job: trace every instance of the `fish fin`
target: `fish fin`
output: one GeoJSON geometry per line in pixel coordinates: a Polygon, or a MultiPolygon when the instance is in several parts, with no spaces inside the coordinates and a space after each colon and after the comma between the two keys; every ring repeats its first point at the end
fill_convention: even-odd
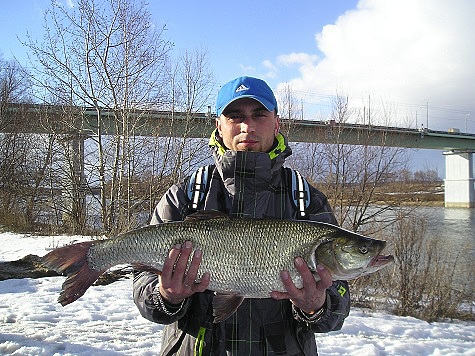
{"type": "Polygon", "coordinates": [[[60,273],[65,274],[67,277],[62,286],[62,290],[57,301],[63,306],[71,303],[80,298],[86,291],[105,271],[98,271],[90,268],[87,262],[87,254],[90,248],[97,241],[89,241],[62,247],[54,250],[43,256],[41,260],[44,265],[60,273]]]}
{"type": "Polygon", "coordinates": [[[146,271],[158,274],[160,276],[162,271],[158,269],[151,266],[139,263],[133,263],[132,265],[134,269],[142,271],[146,271]]]}
{"type": "Polygon", "coordinates": [[[219,293],[214,296],[213,301],[213,309],[214,323],[218,323],[223,321],[236,312],[236,311],[242,303],[245,297],[237,293],[219,293]]]}
{"type": "Polygon", "coordinates": [[[204,210],[188,215],[185,219],[185,221],[194,221],[207,220],[221,218],[228,218],[230,217],[226,214],[220,211],[216,210],[204,210]]]}

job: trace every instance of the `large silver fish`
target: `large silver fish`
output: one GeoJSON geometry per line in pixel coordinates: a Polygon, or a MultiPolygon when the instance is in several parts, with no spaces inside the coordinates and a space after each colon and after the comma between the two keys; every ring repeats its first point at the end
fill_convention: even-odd
{"type": "MultiPolygon", "coordinates": [[[[202,250],[203,254],[199,275],[206,271],[210,272],[211,278],[209,289],[216,292],[213,305],[239,305],[243,298],[270,298],[270,291],[285,291],[279,275],[282,270],[288,270],[297,287],[302,287],[302,280],[294,265],[294,258],[299,256],[305,259],[316,280],[319,279],[316,269],[317,263],[325,266],[331,273],[334,280],[348,280],[376,271],[393,261],[393,257],[380,255],[387,242],[366,237],[329,224],[307,221],[294,221],[271,219],[232,218],[217,212],[203,211],[192,215],[182,222],[174,222],[148,226],[122,234],[116,238],[78,243],[53,250],[41,259],[45,265],[67,276],[58,300],[64,306],[80,298],[99,276],[112,267],[119,264],[129,264],[140,268],[145,266],[160,273],[161,269],[171,247],[178,243],[183,243],[188,240],[192,242],[194,248],[202,250]],[[223,302],[225,300],[235,303],[223,302]]],[[[222,320],[233,312],[220,309],[215,311],[216,320],[222,320]]]]}

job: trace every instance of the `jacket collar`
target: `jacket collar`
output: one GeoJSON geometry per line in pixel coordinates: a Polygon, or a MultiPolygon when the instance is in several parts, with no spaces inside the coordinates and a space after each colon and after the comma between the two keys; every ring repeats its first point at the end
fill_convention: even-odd
{"type": "Polygon", "coordinates": [[[261,188],[267,189],[285,162],[286,157],[290,156],[292,152],[285,137],[280,132],[276,137],[272,149],[268,152],[232,151],[227,149],[224,145],[216,129],[212,133],[209,141],[209,145],[212,150],[216,166],[220,174],[227,189],[234,195],[235,189],[234,185],[238,174],[241,176],[245,174],[253,177],[255,184],[260,185],[262,184],[261,188]]]}
{"type": "MultiPolygon", "coordinates": [[[[272,161],[279,156],[283,156],[284,159],[292,154],[292,152],[288,144],[287,140],[283,134],[279,132],[275,138],[274,143],[271,150],[267,153],[272,161]]],[[[223,143],[221,137],[220,138],[217,128],[212,133],[209,140],[209,147],[213,148],[214,152],[220,155],[224,155],[228,151],[227,147],[223,143]]]]}

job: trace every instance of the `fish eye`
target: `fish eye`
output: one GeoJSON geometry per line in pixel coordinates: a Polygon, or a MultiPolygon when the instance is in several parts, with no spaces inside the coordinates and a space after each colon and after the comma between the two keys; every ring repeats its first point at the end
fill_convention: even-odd
{"type": "Polygon", "coordinates": [[[367,254],[369,251],[369,249],[367,245],[360,245],[359,248],[359,252],[362,254],[367,254]]]}

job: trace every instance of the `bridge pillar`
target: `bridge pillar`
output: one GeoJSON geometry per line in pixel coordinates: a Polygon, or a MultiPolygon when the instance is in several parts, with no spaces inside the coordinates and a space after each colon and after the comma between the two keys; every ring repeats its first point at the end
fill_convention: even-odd
{"type": "Polygon", "coordinates": [[[453,150],[455,151],[444,152],[446,169],[445,188],[445,207],[470,208],[475,208],[475,184],[473,158],[474,151],[461,151],[453,150]]]}

